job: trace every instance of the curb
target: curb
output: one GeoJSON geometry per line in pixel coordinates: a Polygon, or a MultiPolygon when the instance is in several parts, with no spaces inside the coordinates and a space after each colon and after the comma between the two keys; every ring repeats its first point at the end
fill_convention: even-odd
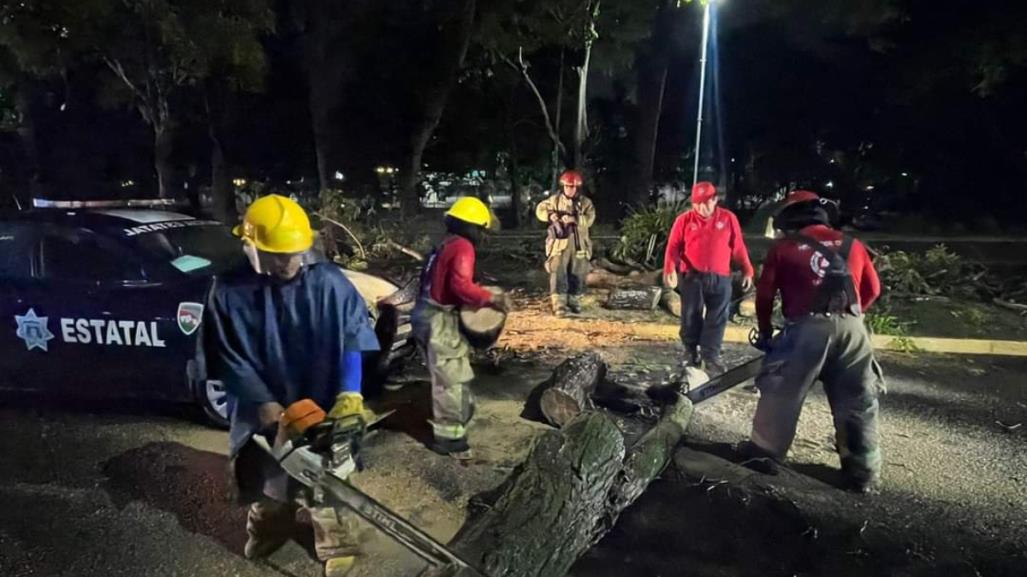
{"type": "MultiPolygon", "coordinates": [[[[925,353],[1022,357],[1027,357],[1027,342],[1021,341],[927,337],[898,337],[890,335],[870,335],[875,350],[880,350],[913,353],[925,353]]],[[[675,325],[648,322],[630,323],[634,336],[639,340],[675,342],[679,340],[679,327],[675,325]]],[[[550,325],[546,331],[573,330],[588,330],[588,324],[593,319],[561,319],[554,326],[550,325]]],[[[724,342],[747,344],[750,327],[730,325],[726,328],[724,342]]]]}
{"type": "MultiPolygon", "coordinates": [[[[971,355],[985,355],[1027,357],[1027,342],[1021,341],[927,337],[898,337],[890,335],[875,334],[870,336],[875,350],[971,355]]],[[[749,327],[728,326],[725,336],[725,342],[748,343],[749,327]]],[[[677,337],[676,329],[673,336],[677,337]]]]}

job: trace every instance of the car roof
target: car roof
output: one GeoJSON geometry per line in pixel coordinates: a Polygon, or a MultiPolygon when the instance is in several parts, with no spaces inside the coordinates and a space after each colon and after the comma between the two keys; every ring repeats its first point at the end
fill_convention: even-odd
{"type": "Polygon", "coordinates": [[[31,209],[4,216],[0,221],[36,224],[52,224],[89,229],[98,232],[113,232],[153,223],[183,221],[196,221],[195,217],[174,211],[130,208],[106,209],[90,209],[31,209]]]}

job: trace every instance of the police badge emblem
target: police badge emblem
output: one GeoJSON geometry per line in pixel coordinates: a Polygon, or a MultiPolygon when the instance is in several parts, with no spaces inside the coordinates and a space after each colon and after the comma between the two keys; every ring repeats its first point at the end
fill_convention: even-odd
{"type": "Polygon", "coordinates": [[[192,302],[183,302],[179,304],[176,317],[178,326],[183,333],[188,336],[194,333],[199,327],[202,321],[202,315],[204,308],[203,304],[192,302]]]}
{"type": "Polygon", "coordinates": [[[55,337],[48,329],[48,317],[44,316],[37,316],[34,309],[30,308],[24,316],[15,315],[15,320],[17,324],[16,336],[22,339],[25,343],[27,350],[31,350],[35,348],[48,352],[48,341],[55,337]]]}

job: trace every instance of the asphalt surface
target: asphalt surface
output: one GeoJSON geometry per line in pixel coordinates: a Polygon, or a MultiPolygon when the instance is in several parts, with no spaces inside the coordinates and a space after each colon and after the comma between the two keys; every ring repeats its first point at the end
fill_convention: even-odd
{"type": "MultiPolygon", "coordinates": [[[[308,543],[290,543],[267,563],[253,563],[242,557],[244,510],[233,502],[226,472],[226,434],[189,420],[188,412],[176,407],[124,404],[114,411],[104,403],[64,403],[7,396],[0,399],[0,575],[13,577],[220,576],[317,576],[322,568],[310,555],[308,543]]],[[[882,494],[862,499],[839,491],[831,506],[847,523],[908,537],[912,553],[923,558],[924,572],[894,574],[1026,575],[1027,445],[1027,360],[890,355],[884,359],[890,390],[882,402],[882,430],[886,464],[882,494]]],[[[705,540],[715,556],[698,561],[687,546],[648,555],[638,540],[674,544],[668,525],[680,526],[676,499],[682,498],[670,483],[660,482],[625,516],[620,525],[632,528],[630,536],[616,530],[577,566],[572,575],[763,575],[752,564],[767,557],[797,559],[776,569],[794,570],[805,550],[783,551],[779,542],[784,525],[767,534],[769,514],[762,509],[722,511],[741,527],[752,522],[752,532],[689,534],[681,538],[705,540]],[[715,548],[718,539],[742,544],[715,548]]],[[[444,540],[458,527],[467,494],[499,482],[528,444],[532,431],[516,421],[524,387],[510,385],[512,379],[535,383],[545,370],[538,367],[497,378],[490,408],[483,415],[482,435],[491,430],[496,440],[509,437],[512,449],[485,456],[494,465],[473,475],[456,470],[448,460],[437,460],[404,433],[393,433],[375,469],[392,471],[377,481],[394,489],[390,497],[410,505],[401,508],[444,540]],[[417,479],[396,480],[406,470],[417,479]],[[445,507],[445,515],[430,513],[445,507]]],[[[829,409],[819,389],[806,404],[790,461],[794,469],[830,484],[838,482],[829,409]]],[[[699,407],[687,437],[698,446],[728,446],[746,436],[756,396],[739,389],[699,407]]],[[[660,378],[654,367],[674,354],[670,347],[638,346],[633,364],[618,368],[614,378],[660,378]]],[[[377,575],[407,576],[417,565],[406,558],[393,566],[380,566],[377,575]]],[[[378,540],[379,551],[396,553],[378,540]]],[[[707,510],[704,523],[719,511],[707,510]]]]}

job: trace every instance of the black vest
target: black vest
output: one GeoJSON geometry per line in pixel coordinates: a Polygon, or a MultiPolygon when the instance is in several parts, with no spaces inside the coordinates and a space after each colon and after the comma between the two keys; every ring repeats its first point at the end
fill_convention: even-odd
{"type": "Polygon", "coordinates": [[[800,244],[805,245],[825,259],[828,263],[810,309],[811,314],[845,314],[858,315],[862,312],[852,276],[847,262],[851,250],[853,239],[843,235],[841,246],[835,249],[809,236],[794,232],[789,238],[800,244]]]}

